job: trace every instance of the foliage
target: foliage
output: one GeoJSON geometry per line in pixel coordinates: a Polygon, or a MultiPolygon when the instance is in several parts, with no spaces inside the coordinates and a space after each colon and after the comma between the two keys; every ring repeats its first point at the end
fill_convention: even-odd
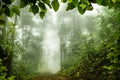
{"type": "MultiPolygon", "coordinates": [[[[18,3],[19,1],[19,5],[12,4],[16,1],[13,0],[9,0],[7,1],[5,0],[1,0],[0,3],[1,8],[0,9],[0,16],[2,17],[3,15],[4,14],[8,16],[9,17],[13,17],[14,14],[16,14],[20,16],[20,9],[26,7],[24,6],[30,5],[30,10],[28,10],[34,14],[40,13],[39,14],[42,19],[45,15],[47,11],[47,7],[46,6],[50,7],[48,8],[52,8],[55,10],[53,11],[58,11],[60,4],[58,0],[51,0],[53,1],[47,0],[19,0],[18,3]]],[[[71,10],[75,8],[77,8],[80,14],[85,14],[83,13],[87,10],[92,10],[93,8],[91,3],[96,3],[100,5],[107,6],[109,6],[109,8],[113,7],[118,8],[120,7],[120,5],[119,7],[120,1],[118,0],[60,0],[62,1],[60,2],[67,3],[67,7],[66,10],[71,10]]],[[[6,21],[2,18],[2,19],[0,17],[0,21],[1,25],[5,24],[6,21]]]]}
{"type": "Polygon", "coordinates": [[[14,38],[15,31],[14,30],[14,26],[12,22],[9,22],[5,25],[10,27],[0,26],[1,30],[0,31],[1,32],[0,37],[0,57],[3,61],[3,65],[7,68],[7,75],[9,75],[11,66],[11,62],[13,55],[14,40],[14,38]]]}
{"type": "MultiPolygon", "coordinates": [[[[86,10],[92,10],[93,8],[91,3],[96,3],[100,5],[107,6],[110,8],[115,8],[113,9],[103,11],[105,12],[103,16],[98,16],[98,18],[100,18],[98,25],[99,24],[98,34],[93,33],[93,28],[90,27],[95,25],[91,23],[88,27],[87,30],[88,28],[89,35],[85,35],[80,32],[79,27],[80,25],[74,25],[75,29],[68,29],[64,24],[61,30],[60,35],[61,44],[60,42],[62,57],[62,69],[61,74],[70,77],[74,80],[78,79],[87,80],[119,80],[120,78],[119,76],[120,72],[120,37],[120,14],[119,10],[120,6],[120,0],[60,0],[64,3],[67,3],[66,11],[71,10],[75,8],[77,8],[80,14],[84,14],[86,10]],[[66,47],[67,43],[65,42],[70,41],[70,45],[66,47]]],[[[34,15],[39,14],[41,18],[45,18],[44,17],[47,12],[48,7],[53,9],[54,11],[58,11],[60,4],[61,3],[57,0],[51,0],[53,1],[47,0],[19,0],[16,5],[15,0],[0,0],[0,53],[0,80],[12,80],[15,78],[13,77],[9,77],[7,76],[11,76],[11,62],[13,58],[15,55],[20,53],[22,56],[21,61],[17,61],[20,63],[14,62],[14,68],[13,73],[17,78],[22,79],[27,74],[31,71],[31,72],[36,70],[37,66],[37,61],[40,55],[38,54],[37,58],[33,53],[38,53],[38,51],[42,54],[40,45],[42,44],[37,44],[38,40],[42,40],[42,38],[39,39],[32,35],[31,30],[26,30],[28,29],[24,26],[30,26],[28,25],[35,26],[31,22],[30,16],[25,16],[22,14],[23,17],[20,27],[22,30],[22,45],[18,44],[18,47],[15,43],[15,22],[8,22],[8,17],[12,18],[16,15],[21,16],[20,9],[25,7],[29,4],[29,12],[32,12],[34,15]],[[33,64],[36,67],[32,68],[33,64]],[[21,47],[22,51],[19,51],[21,47]],[[30,59],[29,61],[26,59],[30,59]],[[32,40],[35,39],[37,40],[32,40]],[[20,70],[21,72],[18,71],[20,70]]],[[[88,22],[91,20],[88,16],[88,22]]]]}
{"type": "Polygon", "coordinates": [[[31,19],[34,17],[30,14],[31,13],[26,14],[28,9],[28,7],[25,8],[20,11],[22,11],[22,15],[19,17],[18,18],[19,21],[17,26],[18,26],[16,30],[21,30],[21,32],[16,32],[18,35],[15,36],[19,36],[16,38],[18,39],[17,46],[14,47],[14,56],[12,62],[12,74],[16,76],[15,79],[23,80],[25,80],[23,79],[28,80],[24,78],[30,78],[31,75],[35,73],[36,73],[40,72],[38,70],[38,65],[40,65],[39,67],[41,66],[40,61],[42,53],[41,46],[42,36],[37,36],[39,35],[40,35],[40,25],[35,24],[35,21],[31,19]],[[36,36],[35,34],[34,36],[35,32],[34,34],[33,29],[36,31],[39,31],[38,35],[36,36]],[[20,36],[20,34],[21,34],[23,35],[20,36]],[[34,27],[35,26],[37,27],[34,27]]]}
{"type": "MultiPolygon", "coordinates": [[[[120,14],[118,11],[120,9],[116,10],[112,9],[108,10],[107,8],[104,8],[104,15],[100,14],[97,18],[99,18],[98,24],[97,24],[93,26],[97,26],[98,28],[96,32],[99,32],[96,34],[91,31],[89,35],[83,35],[76,30],[75,31],[75,32],[71,38],[69,49],[70,47],[71,51],[69,51],[69,54],[71,54],[72,56],[67,55],[66,60],[63,66],[63,70],[59,73],[62,74],[65,76],[71,77],[74,80],[80,79],[81,80],[119,80],[120,78],[119,76],[120,72],[120,41],[120,26],[119,20],[118,18],[120,14]],[[67,66],[68,65],[70,66],[67,66]]],[[[68,53],[66,53],[64,54],[68,54],[68,53]]]]}
{"type": "Polygon", "coordinates": [[[6,73],[7,70],[5,66],[2,65],[2,59],[0,59],[0,80],[14,80],[14,76],[13,76],[6,78],[7,74],[6,73]]]}

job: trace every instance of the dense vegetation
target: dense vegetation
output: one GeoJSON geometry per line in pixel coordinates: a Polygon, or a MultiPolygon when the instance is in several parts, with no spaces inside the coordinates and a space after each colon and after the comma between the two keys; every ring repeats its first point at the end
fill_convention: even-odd
{"type": "MultiPolygon", "coordinates": [[[[82,34],[79,29],[80,29],[78,25],[77,28],[73,29],[72,34],[73,35],[66,34],[70,36],[69,42],[70,40],[70,45],[66,48],[64,48],[64,57],[65,59],[63,61],[63,69],[61,73],[64,75],[72,78],[72,80],[78,80],[76,79],[87,80],[116,80],[120,79],[119,75],[120,73],[120,53],[120,31],[120,25],[118,16],[120,15],[119,12],[112,10],[106,10],[105,8],[104,13],[105,11],[104,15],[101,14],[96,17],[96,19],[99,19],[97,23],[97,25],[91,25],[92,26],[96,26],[97,28],[97,33],[96,31],[94,32],[92,28],[90,28],[90,22],[89,25],[87,25],[89,29],[88,30],[90,34],[82,34]]],[[[87,19],[89,19],[88,21],[92,20],[93,18],[90,19],[90,17],[87,19]]]]}
{"type": "MultiPolygon", "coordinates": [[[[87,27],[86,26],[74,24],[74,26],[69,27],[63,24],[60,30],[60,38],[61,44],[60,42],[61,58],[61,66],[62,70],[58,73],[61,75],[69,77],[73,80],[105,80],[119,80],[120,78],[120,11],[119,13],[120,1],[118,0],[62,0],[63,3],[67,3],[66,11],[67,10],[71,10],[75,8],[77,8],[80,14],[85,14],[83,13],[87,10],[92,10],[92,6],[91,3],[96,3],[100,5],[107,6],[109,7],[107,8],[103,8],[103,12],[100,13],[95,17],[88,16],[87,19],[86,23],[87,27]],[[82,29],[80,29],[80,26],[86,27],[86,28],[88,32],[84,33],[82,33],[82,29]],[[95,19],[93,22],[89,23],[94,17],[95,19]],[[91,27],[91,26],[95,26],[96,28],[91,27]],[[69,44],[69,46],[67,42],[71,43],[69,44]],[[107,9],[110,8],[112,9],[107,9]]],[[[42,19],[45,15],[47,11],[47,7],[52,8],[56,11],[58,11],[60,4],[57,0],[50,1],[48,0],[15,0],[17,1],[11,0],[1,0],[0,3],[0,80],[12,80],[16,79],[21,80],[29,73],[29,71],[33,72],[36,70],[38,63],[37,65],[38,56],[41,56],[36,52],[41,52],[41,44],[37,44],[37,40],[42,40],[42,37],[37,38],[31,34],[32,29],[27,30],[26,25],[32,25],[34,26],[36,24],[30,24],[31,22],[29,17],[29,22],[22,21],[27,19],[25,14],[25,17],[24,14],[20,14],[20,8],[24,8],[25,6],[29,5],[29,11],[35,14],[39,13],[39,14],[42,19]],[[17,15],[22,15],[23,17],[20,27],[18,27],[22,29],[22,34],[25,36],[22,36],[22,44],[26,44],[21,46],[21,42],[16,41],[16,36],[17,36],[15,27],[16,25],[17,19],[17,15]],[[20,54],[25,57],[25,58],[23,58],[21,62],[17,61],[12,65],[12,61],[18,54],[20,54]],[[26,60],[26,57],[31,59],[30,61],[26,60]],[[33,51],[37,56],[32,55],[33,51]],[[29,45],[33,45],[31,47],[27,48],[29,45]],[[33,70],[32,65],[35,65],[33,70]],[[34,58],[34,61],[30,58],[34,58]],[[35,64],[31,64],[32,61],[35,64]],[[26,64],[29,66],[24,66],[26,64]],[[29,55],[26,53],[30,53],[29,55]]]]}

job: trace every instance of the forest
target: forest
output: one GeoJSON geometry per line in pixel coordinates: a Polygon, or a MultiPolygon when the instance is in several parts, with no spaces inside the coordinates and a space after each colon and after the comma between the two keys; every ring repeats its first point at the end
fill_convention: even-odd
{"type": "Polygon", "coordinates": [[[120,0],[0,0],[0,80],[120,80],[120,0]]]}

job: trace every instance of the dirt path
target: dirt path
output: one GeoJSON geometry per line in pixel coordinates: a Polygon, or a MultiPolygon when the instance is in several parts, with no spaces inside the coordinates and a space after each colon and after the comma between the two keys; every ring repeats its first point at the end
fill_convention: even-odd
{"type": "Polygon", "coordinates": [[[67,78],[66,77],[53,75],[51,76],[37,76],[31,79],[32,80],[71,80],[67,78]]]}

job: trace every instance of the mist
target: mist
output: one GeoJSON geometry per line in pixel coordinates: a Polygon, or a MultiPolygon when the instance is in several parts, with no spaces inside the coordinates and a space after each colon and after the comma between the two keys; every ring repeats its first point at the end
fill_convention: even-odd
{"type": "Polygon", "coordinates": [[[0,0],[0,80],[120,80],[120,4],[120,0],[0,0]]]}
{"type": "Polygon", "coordinates": [[[65,44],[65,47],[69,47],[70,43],[71,44],[70,40],[73,35],[74,31],[76,33],[80,33],[83,35],[88,35],[91,33],[95,33],[97,29],[97,27],[95,27],[96,21],[95,17],[98,15],[98,11],[102,10],[101,9],[101,7],[95,4],[92,4],[94,8],[92,11],[87,11],[84,15],[80,15],[76,8],[74,9],[69,11],[65,11],[66,4],[61,4],[60,8],[58,12],[54,12],[53,10],[49,9],[44,19],[43,20],[39,19],[39,15],[33,15],[33,14],[28,12],[28,7],[25,8],[21,10],[22,14],[21,13],[21,17],[18,17],[17,26],[16,31],[17,29],[17,34],[16,41],[19,41],[19,43],[23,49],[21,51],[22,53],[15,55],[17,56],[13,59],[13,63],[15,62],[19,62],[18,66],[21,66],[22,64],[26,65],[24,67],[26,70],[26,72],[35,73],[56,73],[60,71],[61,69],[61,64],[64,59],[60,60],[62,59],[60,58],[65,56],[61,55],[62,51],[61,50],[63,46],[60,44],[65,44]]]}

